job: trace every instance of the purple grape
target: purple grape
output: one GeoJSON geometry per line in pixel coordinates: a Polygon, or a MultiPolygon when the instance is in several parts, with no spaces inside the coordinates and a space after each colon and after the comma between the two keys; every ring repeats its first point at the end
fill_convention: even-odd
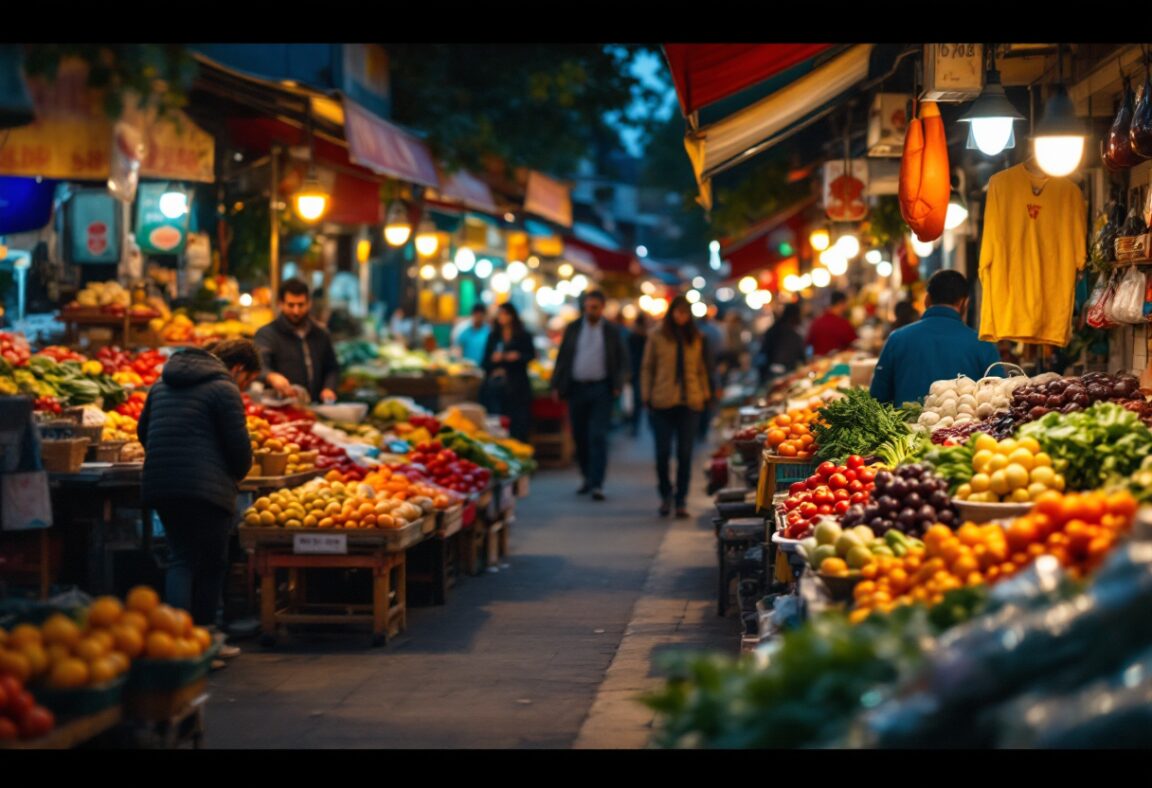
{"type": "Polygon", "coordinates": [[[904,525],[911,525],[915,523],[917,515],[917,513],[914,509],[906,508],[901,510],[897,518],[898,522],[904,525]]]}

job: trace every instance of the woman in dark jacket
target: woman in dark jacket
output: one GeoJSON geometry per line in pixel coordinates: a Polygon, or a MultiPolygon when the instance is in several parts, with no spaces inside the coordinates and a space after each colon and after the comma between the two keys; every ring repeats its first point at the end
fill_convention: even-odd
{"type": "Polygon", "coordinates": [[[228,538],[234,520],[238,481],[246,476],[252,464],[252,451],[241,390],[249,386],[261,369],[257,347],[249,340],[231,340],[218,343],[209,350],[193,348],[178,352],[165,364],[161,378],[152,388],[139,421],[138,436],[146,451],[141,498],[160,515],[173,556],[166,578],[166,601],[173,606],[190,610],[196,625],[214,626],[224,584],[228,538]]]}
{"type": "Polygon", "coordinates": [[[799,303],[791,303],[786,306],[774,323],[765,333],[762,341],[760,355],[760,380],[762,385],[781,375],[788,373],[804,362],[806,355],[804,339],[798,331],[801,321],[801,312],[799,303]]]}
{"type": "Polygon", "coordinates": [[[513,438],[526,442],[529,438],[532,394],[527,365],[536,357],[533,337],[525,328],[515,307],[508,302],[499,306],[485,349],[483,367],[486,373],[487,407],[494,412],[507,416],[510,422],[509,431],[513,438]]]}

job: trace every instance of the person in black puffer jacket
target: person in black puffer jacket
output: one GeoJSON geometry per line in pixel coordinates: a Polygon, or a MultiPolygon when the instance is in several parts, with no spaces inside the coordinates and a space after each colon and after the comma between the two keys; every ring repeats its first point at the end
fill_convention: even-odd
{"type": "Polygon", "coordinates": [[[152,388],[139,421],[138,436],[146,451],[142,488],[143,505],[153,507],[161,518],[173,556],[166,580],[166,602],[190,611],[197,625],[214,626],[224,584],[228,538],[235,514],[238,481],[246,476],[252,464],[252,452],[241,391],[249,386],[260,370],[259,353],[250,340],[231,340],[218,343],[209,350],[187,349],[174,354],[166,364],[160,379],[152,388]]]}

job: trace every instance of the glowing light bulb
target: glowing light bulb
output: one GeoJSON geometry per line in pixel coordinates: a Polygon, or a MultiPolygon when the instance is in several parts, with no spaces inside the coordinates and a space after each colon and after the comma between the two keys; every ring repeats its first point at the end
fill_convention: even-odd
{"type": "Polygon", "coordinates": [[[748,294],[754,292],[758,287],[758,282],[754,277],[746,276],[739,281],[738,286],[741,293],[748,294]]]}
{"type": "Polygon", "coordinates": [[[883,261],[877,265],[877,272],[879,276],[886,278],[891,276],[893,272],[893,266],[891,262],[883,261]]]}
{"type": "Polygon", "coordinates": [[[706,316],[708,311],[708,308],[706,304],[700,302],[692,303],[691,310],[694,317],[698,318],[702,318],[706,316]]]}
{"type": "Polygon", "coordinates": [[[473,270],[476,263],[476,255],[469,247],[462,247],[456,252],[455,259],[455,264],[458,270],[466,273],[473,270]]]}
{"type": "Polygon", "coordinates": [[[441,267],[441,276],[446,280],[450,281],[456,279],[458,275],[458,271],[457,267],[454,263],[448,262],[441,267]]]}
{"type": "Polygon", "coordinates": [[[831,281],[831,274],[827,269],[819,268],[812,271],[812,281],[815,286],[819,288],[827,287],[831,281]]]}
{"type": "Polygon", "coordinates": [[[693,289],[688,291],[685,296],[687,301],[691,304],[695,304],[700,302],[701,295],[698,291],[693,289]]]}
{"type": "Polygon", "coordinates": [[[476,276],[484,280],[493,274],[493,265],[491,261],[485,258],[482,258],[475,263],[475,272],[476,276]]]}

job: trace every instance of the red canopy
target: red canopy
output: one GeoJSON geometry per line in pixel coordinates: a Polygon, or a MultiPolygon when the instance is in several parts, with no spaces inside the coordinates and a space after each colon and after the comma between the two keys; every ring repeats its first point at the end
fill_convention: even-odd
{"type": "Polygon", "coordinates": [[[584,242],[568,234],[564,239],[564,244],[584,251],[593,257],[598,268],[605,272],[632,273],[632,256],[622,252],[610,250],[590,243],[584,242]]]}
{"type": "Polygon", "coordinates": [[[716,102],[769,78],[821,53],[833,45],[827,44],[665,44],[664,48],[684,116],[688,116],[703,107],[716,102]]]}

